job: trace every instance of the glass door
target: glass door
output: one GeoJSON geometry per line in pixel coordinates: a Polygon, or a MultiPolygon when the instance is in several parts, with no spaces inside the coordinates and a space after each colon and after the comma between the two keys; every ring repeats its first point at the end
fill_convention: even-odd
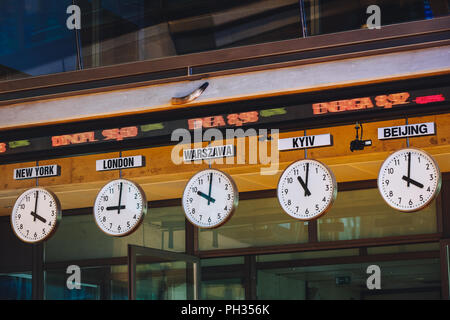
{"type": "Polygon", "coordinates": [[[442,295],[443,299],[445,299],[450,300],[450,239],[443,239],[440,241],[441,247],[441,265],[442,271],[441,269],[442,279],[442,295]]]}
{"type": "Polygon", "coordinates": [[[129,279],[128,283],[129,299],[132,300],[197,300],[199,296],[200,270],[200,260],[196,257],[185,254],[132,245],[128,245],[128,275],[129,279]]]}

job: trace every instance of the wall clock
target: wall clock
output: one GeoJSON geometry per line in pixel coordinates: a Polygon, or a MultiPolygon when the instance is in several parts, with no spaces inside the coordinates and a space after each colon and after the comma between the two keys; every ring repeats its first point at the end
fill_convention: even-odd
{"type": "Polygon", "coordinates": [[[61,218],[61,208],[59,200],[54,193],[44,188],[36,187],[25,191],[19,196],[15,203],[11,216],[11,222],[12,228],[17,237],[21,240],[28,243],[37,243],[46,240],[52,236],[56,230],[61,218]]]}
{"type": "Polygon", "coordinates": [[[200,228],[215,228],[225,223],[233,214],[238,203],[238,190],[232,178],[227,174],[221,171],[214,169],[206,169],[195,174],[188,182],[184,190],[182,202],[186,217],[191,223],[200,228]]]}
{"type": "Polygon", "coordinates": [[[420,210],[424,208],[430,204],[440,191],[441,185],[441,173],[437,163],[432,156],[422,150],[411,148],[406,148],[395,152],[388,157],[383,163],[380,169],[378,177],[378,188],[383,198],[389,206],[397,210],[405,212],[412,212],[420,210]]]}
{"type": "Polygon", "coordinates": [[[137,184],[131,181],[124,179],[118,179],[109,182],[101,189],[97,196],[94,206],[94,218],[99,228],[105,233],[111,236],[125,236],[130,234],[136,230],[142,222],[147,211],[147,202],[145,194],[141,187],[137,184]]]}
{"type": "Polygon", "coordinates": [[[294,162],[285,169],[280,178],[278,183],[277,192],[279,202],[284,211],[292,217],[299,220],[312,220],[317,218],[326,213],[331,207],[337,195],[337,185],[335,177],[333,173],[326,165],[319,161],[311,159],[305,159],[294,162]]]}

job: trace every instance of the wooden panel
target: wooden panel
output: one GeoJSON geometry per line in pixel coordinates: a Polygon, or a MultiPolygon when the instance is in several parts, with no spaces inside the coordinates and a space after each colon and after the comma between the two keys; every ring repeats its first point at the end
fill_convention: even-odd
{"type": "MultiPolygon", "coordinates": [[[[377,139],[377,128],[405,124],[405,119],[399,119],[363,124],[365,139],[372,138],[373,145],[362,151],[351,152],[349,148],[350,141],[355,137],[354,125],[340,126],[308,130],[307,135],[331,133],[334,139],[334,146],[308,150],[308,157],[320,160],[330,166],[339,182],[370,180],[376,179],[380,165],[390,152],[406,147],[406,139],[387,140],[381,141],[377,139]]],[[[114,158],[119,156],[119,152],[89,155],[41,161],[40,164],[57,164],[61,166],[61,176],[39,179],[39,185],[48,187],[58,195],[64,209],[91,207],[100,188],[109,180],[120,177],[118,171],[95,172],[95,161],[99,159],[114,158]]],[[[180,198],[187,180],[197,171],[207,168],[208,164],[184,164],[176,165],[171,161],[172,146],[163,146],[122,152],[123,156],[134,155],[144,155],[146,159],[146,167],[123,170],[123,177],[137,182],[143,187],[149,201],[180,198]]],[[[240,192],[275,189],[281,172],[292,162],[304,158],[304,150],[282,151],[273,166],[273,175],[261,175],[260,168],[269,168],[269,165],[249,164],[249,154],[247,145],[245,156],[245,164],[214,164],[213,167],[226,171],[233,176],[240,192]]],[[[422,117],[410,118],[408,123],[436,122],[438,133],[434,136],[411,138],[411,146],[421,148],[432,154],[438,162],[443,172],[450,172],[450,114],[442,114],[422,117]]],[[[22,191],[35,185],[36,179],[18,181],[13,179],[13,168],[36,166],[35,162],[20,163],[0,166],[0,215],[9,215],[16,198],[22,191]]],[[[281,133],[279,138],[303,136],[303,131],[281,133]]],[[[268,159],[261,156],[260,162],[268,159]]],[[[270,151],[270,142],[267,143],[270,151]]]]}

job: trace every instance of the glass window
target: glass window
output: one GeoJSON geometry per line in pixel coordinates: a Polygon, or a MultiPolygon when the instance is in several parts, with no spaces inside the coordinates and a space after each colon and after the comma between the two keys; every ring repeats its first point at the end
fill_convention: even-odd
{"type": "Polygon", "coordinates": [[[318,220],[318,233],[319,241],[333,241],[380,237],[421,234],[433,233],[437,232],[437,223],[436,200],[429,207],[417,212],[411,213],[403,213],[390,208],[383,200],[379,194],[378,188],[370,189],[338,192],[337,198],[333,206],[328,213],[318,220]]]}
{"type": "Polygon", "coordinates": [[[169,262],[137,263],[136,268],[136,299],[141,300],[183,300],[187,299],[187,269],[189,264],[184,261],[171,261],[169,262]]]}
{"type": "Polygon", "coordinates": [[[75,34],[66,27],[66,9],[73,2],[69,0],[5,0],[0,2],[0,79],[12,79],[45,74],[75,70],[76,64],[75,34]]]}
{"type": "Polygon", "coordinates": [[[408,260],[364,263],[314,266],[302,267],[284,267],[273,269],[259,269],[257,275],[257,289],[258,299],[272,299],[329,300],[368,300],[379,299],[388,300],[441,299],[440,259],[424,259],[422,260],[408,260]],[[368,290],[367,285],[367,279],[373,273],[367,274],[368,265],[378,265],[381,273],[379,290],[368,290]]]}
{"type": "Polygon", "coordinates": [[[76,31],[67,29],[66,21],[69,17],[65,10],[73,1],[45,0],[27,1],[5,0],[0,5],[0,30],[6,30],[0,34],[0,79],[9,79],[75,70],[77,63],[77,43],[81,49],[81,66],[88,68],[224,48],[293,38],[298,37],[301,31],[298,0],[238,0],[220,1],[202,0],[176,1],[142,0],[131,1],[111,0],[80,0],[76,2],[81,12],[81,28],[78,32],[79,42],[76,37],[76,31]]]}
{"type": "Polygon", "coordinates": [[[59,227],[54,236],[45,243],[46,262],[81,260],[100,258],[122,257],[127,256],[127,248],[128,244],[133,244],[158,249],[181,252],[185,252],[185,218],[183,213],[181,207],[165,207],[163,208],[150,208],[141,226],[133,233],[125,237],[118,238],[109,236],[103,233],[97,226],[92,215],[85,215],[63,216],[59,227]]]}
{"type": "Polygon", "coordinates": [[[45,299],[50,300],[121,300],[128,299],[128,269],[126,265],[123,266],[108,266],[84,267],[80,269],[80,283],[73,282],[74,285],[79,285],[79,288],[68,289],[67,282],[70,275],[66,273],[66,269],[47,270],[45,276],[45,299]]]}
{"type": "Polygon", "coordinates": [[[32,245],[22,242],[14,233],[12,229],[10,215],[0,217],[0,243],[9,245],[0,245],[0,270],[10,272],[15,272],[27,270],[32,270],[32,245]]]}
{"type": "Polygon", "coordinates": [[[201,262],[201,300],[245,300],[244,257],[239,257],[216,258],[208,259],[203,259],[201,262]]]}
{"type": "Polygon", "coordinates": [[[449,11],[449,3],[445,0],[406,0],[402,1],[382,0],[363,1],[357,0],[309,0],[305,2],[305,7],[308,35],[314,35],[344,31],[363,28],[367,28],[366,21],[371,14],[366,13],[367,8],[371,5],[375,5],[379,6],[381,15],[381,26],[410,21],[431,19],[439,16],[448,15],[449,11]]]}
{"type": "Polygon", "coordinates": [[[11,300],[32,299],[32,276],[31,272],[32,266],[32,245],[24,243],[17,238],[12,230],[9,216],[0,217],[0,247],[0,300],[11,300]]]}
{"type": "Polygon", "coordinates": [[[213,1],[209,0],[171,1],[145,1],[141,0],[130,2],[115,0],[104,1],[94,0],[78,1],[84,13],[83,17],[86,27],[81,29],[84,56],[88,67],[135,60],[141,60],[196,52],[299,37],[300,19],[298,1],[294,0],[245,0],[213,1]]]}
{"type": "Polygon", "coordinates": [[[71,15],[66,13],[67,7],[73,3],[69,0],[2,0],[0,6],[0,80],[76,70],[78,62],[77,52],[80,57],[80,65],[84,68],[89,68],[219,49],[302,37],[304,30],[306,37],[355,29],[365,28],[368,15],[365,11],[369,5],[377,4],[381,10],[381,25],[433,18],[449,14],[448,0],[408,0],[400,1],[374,0],[369,2],[356,0],[239,0],[183,0],[179,1],[163,0],[76,0],[81,12],[81,30],[68,30],[66,21],[73,21],[71,15]],[[305,26],[303,31],[302,20],[305,26]]]}
{"type": "Polygon", "coordinates": [[[31,272],[24,272],[22,273],[18,273],[0,274],[0,300],[32,300],[32,277],[31,272]]]}
{"type": "Polygon", "coordinates": [[[230,220],[219,228],[211,230],[205,229],[199,229],[199,246],[200,250],[205,250],[224,249],[287,244],[298,243],[304,243],[308,241],[308,228],[307,223],[295,220],[283,212],[278,202],[277,198],[266,198],[262,199],[241,200],[236,211],[230,220]]]}
{"type": "Polygon", "coordinates": [[[245,300],[245,291],[243,281],[243,279],[234,277],[236,278],[231,278],[212,280],[202,281],[202,285],[201,290],[202,300],[245,300]]]}

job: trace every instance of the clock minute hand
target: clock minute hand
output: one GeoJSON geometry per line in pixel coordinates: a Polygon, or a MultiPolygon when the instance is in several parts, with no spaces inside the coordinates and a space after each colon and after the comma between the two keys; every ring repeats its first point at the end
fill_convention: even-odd
{"type": "Polygon", "coordinates": [[[303,188],[305,192],[305,195],[310,196],[311,194],[311,193],[307,187],[305,183],[299,175],[297,178],[303,188]]]}
{"type": "Polygon", "coordinates": [[[117,208],[118,212],[118,214],[120,214],[121,206],[121,202],[122,192],[123,184],[121,181],[120,186],[119,201],[117,208]]]}
{"type": "Polygon", "coordinates": [[[210,179],[209,190],[208,199],[209,197],[208,202],[208,206],[210,203],[211,196],[212,182],[213,174],[211,171],[210,175],[210,179]]]}
{"type": "Polygon", "coordinates": [[[420,188],[423,188],[424,186],[424,185],[408,177],[404,176],[402,176],[402,179],[420,188]]]}
{"type": "MultiPolygon", "coordinates": [[[[408,165],[407,174],[407,178],[410,179],[410,175],[411,163],[411,154],[409,151],[408,156],[408,165]]],[[[410,185],[410,181],[407,182],[407,187],[411,186],[410,185]]]]}
{"type": "MultiPolygon", "coordinates": [[[[309,162],[307,162],[306,165],[306,179],[305,177],[306,182],[305,183],[306,187],[308,186],[308,182],[309,170],[309,162]]],[[[312,194],[310,193],[310,191],[308,195],[305,189],[305,196],[308,196],[312,194]]]]}
{"type": "Polygon", "coordinates": [[[36,191],[35,196],[35,207],[34,212],[33,210],[31,214],[34,218],[33,221],[36,221],[37,215],[37,209],[38,197],[39,193],[40,192],[36,191]]]}

